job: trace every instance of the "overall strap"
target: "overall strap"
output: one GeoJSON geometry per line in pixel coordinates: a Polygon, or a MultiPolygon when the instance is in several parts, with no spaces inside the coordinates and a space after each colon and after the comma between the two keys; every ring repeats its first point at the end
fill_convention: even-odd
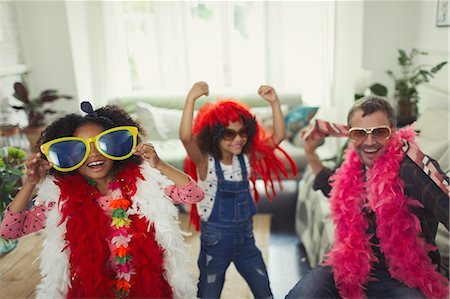
{"type": "Polygon", "coordinates": [[[215,164],[215,170],[218,180],[219,181],[223,181],[224,179],[223,171],[220,165],[220,161],[218,159],[214,158],[215,164]]]}
{"type": "Polygon", "coordinates": [[[241,154],[239,155],[238,156],[238,157],[240,164],[242,172],[242,178],[243,180],[247,180],[248,178],[247,168],[245,163],[244,156],[245,155],[241,154]]]}

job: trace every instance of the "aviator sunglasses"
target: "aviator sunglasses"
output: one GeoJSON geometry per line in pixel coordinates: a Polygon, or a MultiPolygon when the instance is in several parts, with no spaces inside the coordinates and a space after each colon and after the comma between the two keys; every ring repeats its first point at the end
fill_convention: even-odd
{"type": "Polygon", "coordinates": [[[63,172],[67,172],[72,171],[80,167],[87,159],[91,150],[91,143],[93,143],[98,152],[108,159],[115,160],[123,160],[128,158],[133,155],[133,149],[136,147],[138,131],[137,127],[131,126],[120,126],[106,130],[94,137],[89,138],[71,137],[64,137],[55,139],[47,142],[41,145],[40,150],[53,165],[56,170],[63,172]]]}
{"type": "Polygon", "coordinates": [[[376,126],[378,127],[366,128],[359,128],[355,127],[350,129],[349,131],[349,135],[350,139],[354,142],[359,142],[365,139],[370,133],[374,139],[378,141],[380,141],[387,140],[391,134],[391,130],[389,126],[376,126]]]}

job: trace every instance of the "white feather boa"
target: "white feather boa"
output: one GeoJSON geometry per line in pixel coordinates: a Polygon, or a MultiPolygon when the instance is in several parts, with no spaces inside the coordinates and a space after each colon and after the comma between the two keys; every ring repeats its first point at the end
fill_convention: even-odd
{"type": "MultiPolygon", "coordinates": [[[[178,210],[164,193],[163,186],[174,183],[145,162],[139,168],[145,179],[136,181],[137,193],[132,197],[133,205],[131,211],[138,211],[150,221],[155,226],[155,238],[160,247],[164,249],[164,258],[165,276],[172,289],[174,298],[196,298],[196,282],[191,271],[193,264],[188,254],[188,247],[184,240],[182,232],[179,226],[178,210]]],[[[55,184],[53,178],[48,177],[39,187],[36,203],[48,205],[53,202],[56,206],[48,211],[45,231],[47,235],[40,258],[41,260],[40,268],[42,279],[37,288],[37,299],[65,298],[70,284],[69,257],[69,249],[62,251],[65,245],[64,238],[66,230],[66,222],[58,226],[61,218],[57,205],[61,190],[55,184]]]]}

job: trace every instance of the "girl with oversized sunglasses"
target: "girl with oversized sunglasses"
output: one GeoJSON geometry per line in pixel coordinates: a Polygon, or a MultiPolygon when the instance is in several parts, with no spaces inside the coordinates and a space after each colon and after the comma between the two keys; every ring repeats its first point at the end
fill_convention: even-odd
{"type": "Polygon", "coordinates": [[[262,178],[266,187],[266,194],[270,197],[267,186],[273,187],[272,175],[280,179],[281,175],[287,176],[287,170],[280,157],[275,155],[275,150],[280,150],[290,162],[294,175],[296,171],[292,160],[278,145],[285,137],[285,127],[278,97],[274,89],[269,86],[261,86],[258,91],[259,95],[270,104],[273,112],[274,131],[272,135],[267,134],[246,106],[236,100],[222,100],[208,103],[201,107],[193,122],[194,102],[203,95],[208,96],[210,87],[204,82],[196,82],[187,96],[180,127],[180,138],[184,145],[188,154],[186,169],[192,176],[198,178],[198,182],[205,192],[205,199],[191,208],[191,216],[194,224],[201,229],[201,250],[198,261],[200,271],[197,298],[219,298],[223,287],[225,274],[230,262],[235,263],[236,267],[249,285],[255,298],[271,298],[272,294],[266,269],[261,253],[257,247],[253,236],[252,219],[256,212],[255,204],[258,200],[258,193],[255,187],[256,177],[262,178]],[[252,188],[248,182],[252,182],[252,188]]]}
{"type": "Polygon", "coordinates": [[[203,192],[189,176],[161,160],[152,145],[141,142],[139,134],[144,131],[125,111],[115,106],[107,106],[94,111],[89,102],[82,102],[82,110],[88,114],[84,116],[71,114],[57,120],[44,131],[39,141],[42,154],[32,154],[26,162],[26,179],[23,186],[6,211],[0,232],[5,238],[18,238],[29,233],[45,228],[47,238],[41,256],[41,268],[42,280],[38,290],[38,297],[47,298],[82,298],[86,297],[101,298],[150,298],[195,297],[195,281],[189,272],[190,262],[178,222],[177,208],[172,203],[195,203],[203,198],[203,192]],[[25,209],[37,188],[37,194],[33,207],[27,211],[25,209]]]}

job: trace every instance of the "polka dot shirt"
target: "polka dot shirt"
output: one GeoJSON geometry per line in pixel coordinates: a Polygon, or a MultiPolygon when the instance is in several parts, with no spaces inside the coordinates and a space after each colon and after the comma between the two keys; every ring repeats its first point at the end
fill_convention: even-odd
{"type": "MultiPolygon", "coordinates": [[[[216,176],[214,159],[212,156],[208,156],[208,162],[207,175],[205,180],[203,181],[199,179],[197,184],[204,190],[204,199],[197,203],[197,210],[200,217],[202,221],[207,221],[212,211],[214,204],[215,197],[217,189],[217,176],[216,176]]],[[[242,181],[242,173],[238,157],[234,155],[233,160],[231,165],[226,165],[221,163],[221,167],[224,174],[225,180],[232,181],[242,181]]],[[[250,170],[249,161],[247,155],[244,155],[244,160],[247,167],[247,173],[250,174],[250,170]]]]}

